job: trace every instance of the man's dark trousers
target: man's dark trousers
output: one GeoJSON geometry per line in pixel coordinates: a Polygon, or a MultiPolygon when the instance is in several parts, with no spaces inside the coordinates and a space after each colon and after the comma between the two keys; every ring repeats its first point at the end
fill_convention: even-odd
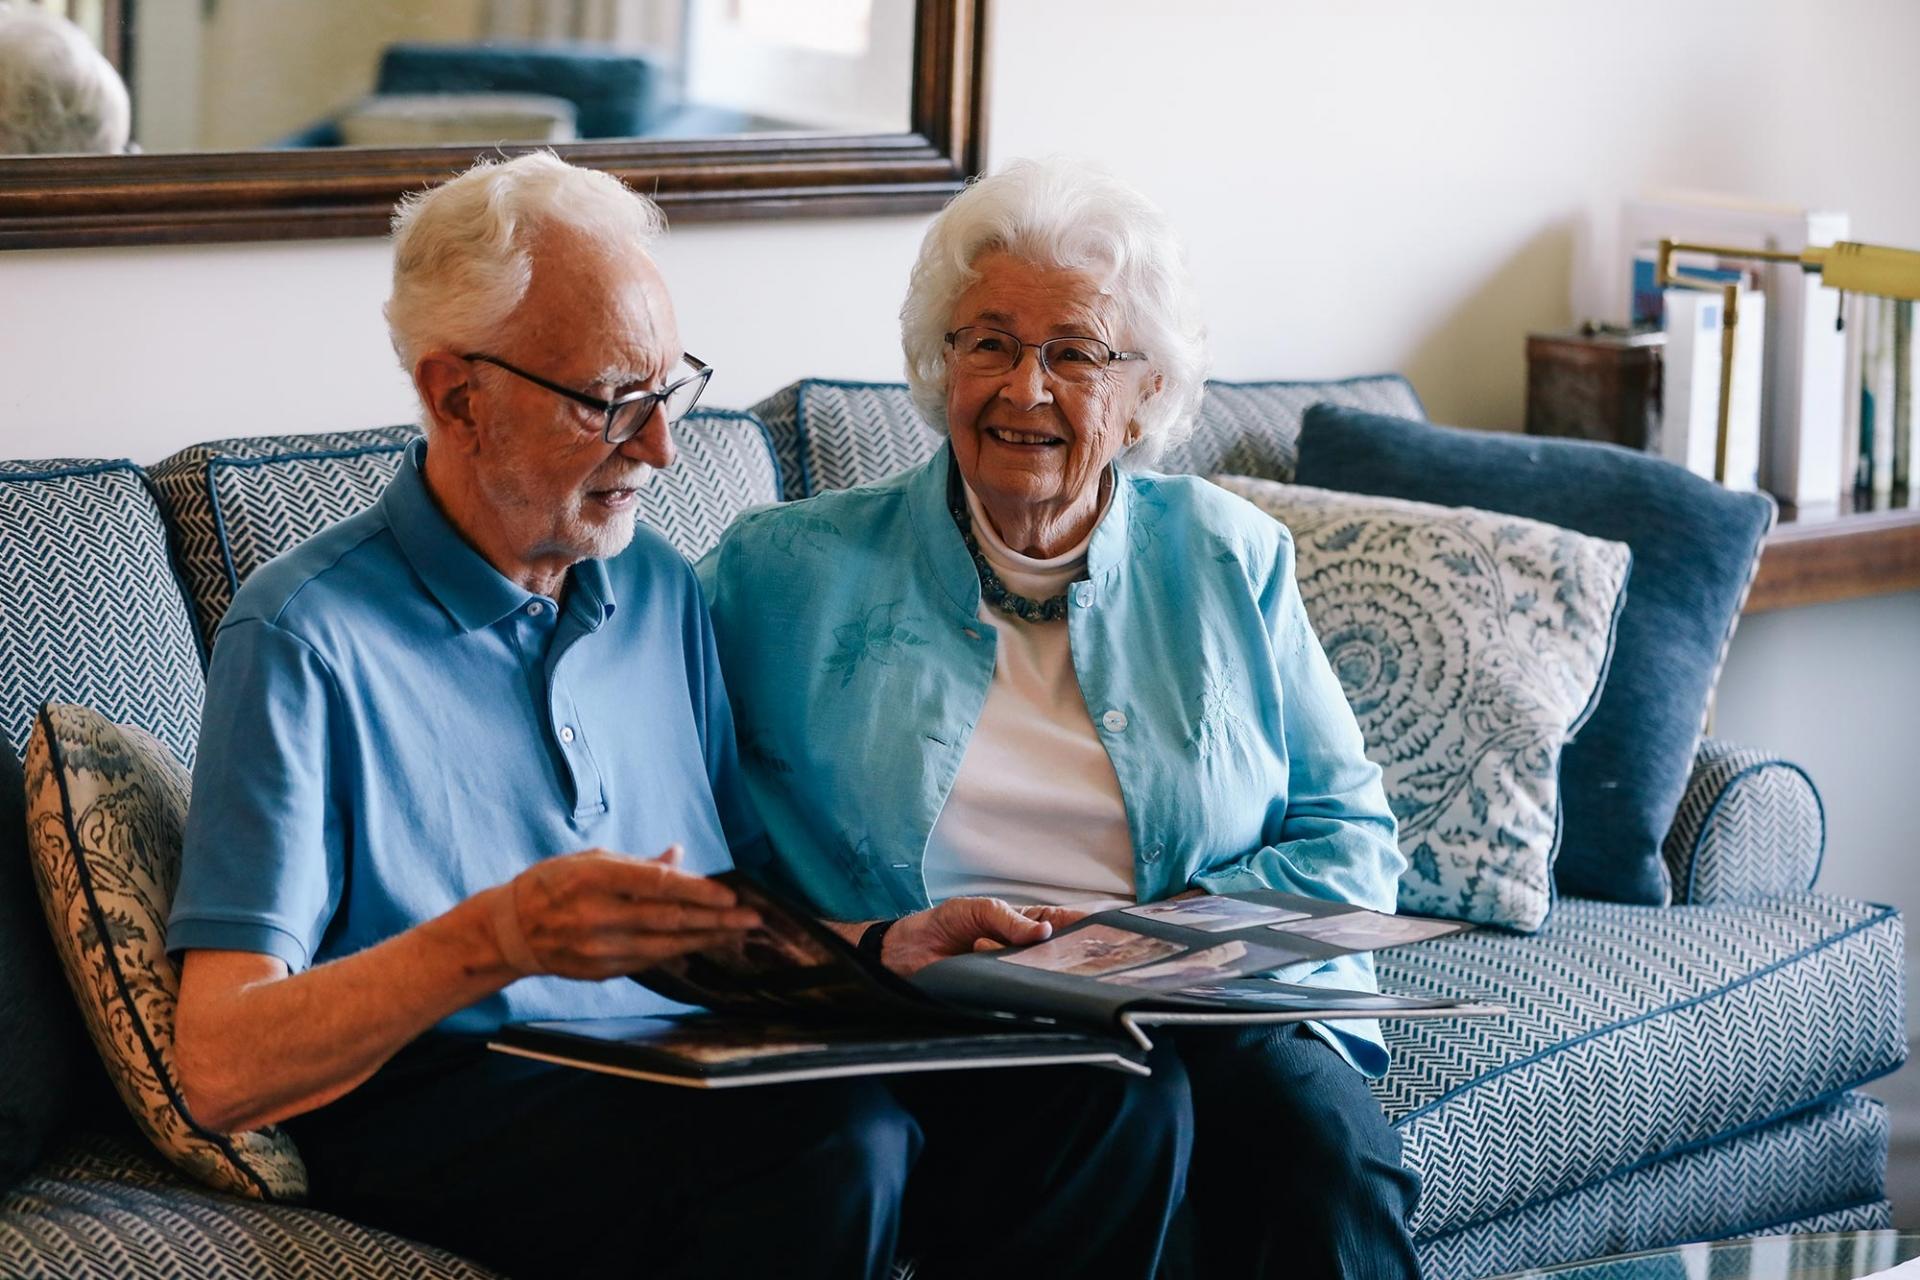
{"type": "Polygon", "coordinates": [[[1192,1126],[1184,1074],[1173,1055],[1160,1055],[1151,1081],[1090,1068],[992,1070],[702,1091],[656,1085],[490,1053],[476,1041],[431,1035],[339,1101],[288,1124],[311,1171],[316,1203],[358,1221],[454,1251],[513,1277],[885,1277],[896,1254],[915,1256],[925,1277],[1004,1276],[1030,1264],[1049,1275],[1149,1276],[1183,1180],[1192,1126]]]}

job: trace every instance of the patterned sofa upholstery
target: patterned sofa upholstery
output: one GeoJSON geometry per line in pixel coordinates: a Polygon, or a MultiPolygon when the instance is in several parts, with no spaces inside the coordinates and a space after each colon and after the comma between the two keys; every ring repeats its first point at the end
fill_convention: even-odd
{"type": "MultiPolygon", "coordinates": [[[[1898,1066],[1904,1051],[1900,919],[1891,909],[1812,893],[1825,837],[1818,795],[1801,770],[1764,752],[1705,740],[1666,848],[1677,905],[1651,909],[1563,899],[1537,936],[1478,931],[1383,955],[1382,986],[1409,994],[1471,992],[1509,1005],[1505,1019],[1389,1023],[1393,1069],[1375,1088],[1425,1186],[1415,1225],[1423,1266],[1435,1280],[1459,1280],[1621,1250],[1764,1231],[1884,1226],[1887,1122],[1880,1104],[1852,1089],[1898,1066]]],[[[190,760],[202,687],[203,648],[239,581],[266,559],[373,499],[399,462],[410,428],[222,441],[186,450],[146,472],[122,461],[0,464],[0,729],[18,756],[34,706],[53,695],[144,725],[190,760]]],[[[120,1117],[97,1105],[68,1125],[26,1180],[0,1197],[0,1275],[35,1277],[483,1276],[464,1261],[309,1209],[241,1202],[192,1186],[156,1161],[120,1117]]],[[[745,506],[872,480],[926,456],[939,442],[898,386],[808,380],[746,413],[707,414],[683,433],[680,463],[646,492],[646,519],[694,556],[745,506]]],[[[1198,430],[1163,466],[1290,478],[1300,414],[1318,399],[1419,416],[1419,402],[1403,379],[1383,376],[1326,383],[1214,384],[1198,430]]]]}

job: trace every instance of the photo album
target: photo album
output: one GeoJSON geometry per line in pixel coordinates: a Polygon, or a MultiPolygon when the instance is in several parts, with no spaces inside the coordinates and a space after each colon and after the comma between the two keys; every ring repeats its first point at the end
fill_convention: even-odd
{"type": "Polygon", "coordinates": [[[1090,1064],[1145,1074],[1150,1026],[1271,1023],[1350,1018],[1482,1016],[1504,1012],[1498,1006],[1466,1000],[1411,998],[1298,984],[1263,975],[1302,976],[1335,956],[1402,945],[1466,931],[1467,923],[1399,915],[1271,891],[1179,898],[1094,913],[1036,944],[947,958],[904,978],[869,960],[827,927],[739,871],[718,875],[763,922],[731,945],[692,952],[634,975],[632,980],[693,1010],[662,1016],[519,1023],[503,1027],[489,1043],[497,1051],[658,1082],[710,1088],[857,1075],[1002,1066],[1090,1064]]]}

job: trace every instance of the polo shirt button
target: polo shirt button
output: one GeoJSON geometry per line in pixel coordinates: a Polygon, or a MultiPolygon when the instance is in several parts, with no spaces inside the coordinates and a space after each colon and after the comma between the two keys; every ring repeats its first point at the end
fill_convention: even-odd
{"type": "Polygon", "coordinates": [[[560,731],[560,737],[563,743],[571,744],[575,739],[575,730],[570,726],[563,726],[560,731]]]}
{"type": "Polygon", "coordinates": [[[1090,583],[1082,582],[1075,585],[1073,598],[1076,606],[1083,608],[1090,607],[1093,602],[1093,588],[1090,583]]]}
{"type": "Polygon", "coordinates": [[[1108,731],[1117,733],[1125,730],[1128,724],[1128,718],[1123,712],[1117,709],[1110,709],[1102,715],[1102,724],[1108,731]]]}
{"type": "Polygon", "coordinates": [[[529,617],[540,617],[544,610],[543,603],[536,601],[527,604],[524,610],[529,617]]]}

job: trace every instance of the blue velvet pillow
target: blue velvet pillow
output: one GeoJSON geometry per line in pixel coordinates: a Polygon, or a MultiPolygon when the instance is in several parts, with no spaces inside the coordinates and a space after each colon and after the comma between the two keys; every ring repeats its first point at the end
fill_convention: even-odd
{"type": "Polygon", "coordinates": [[[23,770],[10,749],[0,742],[0,1192],[15,1183],[37,1160],[47,1136],[66,1116],[76,1072],[91,1055],[46,925],[27,859],[23,770]]]}
{"type": "Polygon", "coordinates": [[[1661,846],[1685,790],[1707,705],[1776,508],[1764,494],[1732,492],[1657,458],[1609,445],[1453,429],[1320,405],[1308,411],[1301,437],[1297,484],[1511,513],[1630,545],[1634,565],[1618,627],[1615,652],[1599,705],[1561,756],[1564,838],[1554,873],[1558,889],[1569,895],[1662,906],[1672,895],[1661,846]]]}

